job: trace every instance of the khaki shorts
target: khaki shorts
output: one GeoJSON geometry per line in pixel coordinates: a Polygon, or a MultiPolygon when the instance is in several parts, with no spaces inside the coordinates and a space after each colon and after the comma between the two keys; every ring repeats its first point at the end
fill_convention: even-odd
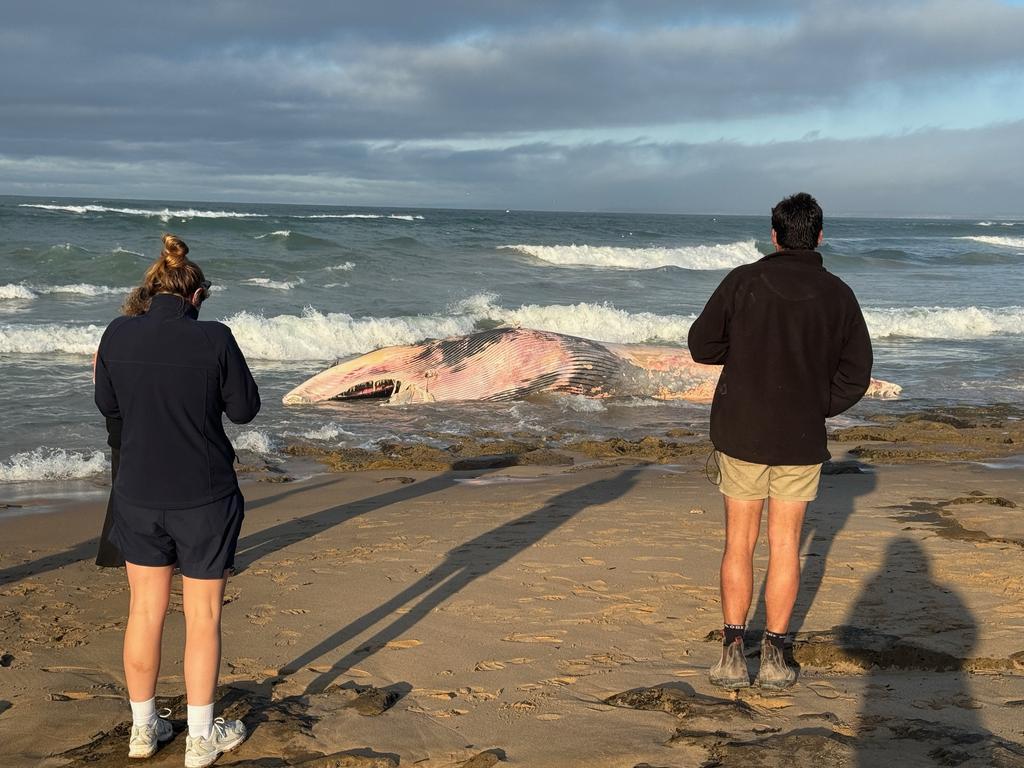
{"type": "Polygon", "coordinates": [[[769,465],[746,462],[729,456],[721,452],[716,452],[721,475],[719,486],[722,494],[738,500],[753,500],[773,498],[783,501],[810,501],[816,499],[822,464],[802,465],[769,465]]]}

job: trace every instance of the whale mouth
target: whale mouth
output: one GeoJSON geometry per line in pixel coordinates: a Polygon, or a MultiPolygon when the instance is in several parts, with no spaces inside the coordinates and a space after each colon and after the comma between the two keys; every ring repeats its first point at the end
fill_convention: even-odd
{"type": "Polygon", "coordinates": [[[369,381],[358,384],[330,398],[331,400],[342,401],[370,399],[388,399],[399,391],[401,387],[401,381],[387,379],[369,381]]]}

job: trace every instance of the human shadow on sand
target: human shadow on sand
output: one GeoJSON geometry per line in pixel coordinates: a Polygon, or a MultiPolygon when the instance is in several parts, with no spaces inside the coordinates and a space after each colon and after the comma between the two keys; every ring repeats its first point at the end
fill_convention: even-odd
{"type": "Polygon", "coordinates": [[[390,491],[321,510],[299,517],[291,517],[282,522],[241,537],[238,543],[234,566],[236,575],[258,561],[293,544],[303,541],[354,518],[394,504],[408,501],[426,495],[439,492],[455,486],[458,480],[484,475],[493,470],[475,471],[476,472],[456,471],[445,472],[408,485],[402,485],[390,491]]]}
{"type": "MultiPolygon", "coordinates": [[[[482,473],[451,472],[341,507],[336,507],[299,518],[295,518],[242,537],[239,542],[239,556],[236,560],[236,572],[263,556],[320,532],[325,528],[363,512],[432,492],[451,486],[457,477],[475,476],[482,473]]],[[[74,545],[63,551],[44,556],[35,560],[12,565],[0,570],[0,587],[31,576],[37,576],[85,560],[94,559],[102,542],[101,535],[74,545]]],[[[328,478],[286,489],[276,494],[246,502],[246,511],[279,502],[291,496],[309,492],[334,482],[336,478],[328,478]]]]}
{"type": "Polygon", "coordinates": [[[332,663],[328,671],[322,673],[307,685],[306,693],[319,693],[354,665],[401,636],[437,607],[474,581],[498,568],[589,507],[608,503],[625,495],[636,483],[642,468],[632,468],[613,477],[599,480],[579,488],[573,488],[553,497],[540,509],[509,521],[449,551],[442,563],[389,600],[341,628],[282,667],[283,674],[294,673],[338,649],[386,619],[390,622],[332,663]],[[405,612],[395,615],[403,607],[405,612]]]}
{"type": "Polygon", "coordinates": [[[1024,766],[1024,747],[984,730],[979,717],[980,705],[971,697],[970,674],[964,667],[973,656],[977,641],[977,621],[956,591],[934,578],[927,555],[917,540],[904,536],[890,541],[883,564],[864,586],[843,627],[837,629],[837,640],[843,651],[867,670],[865,693],[859,715],[857,765],[866,768],[880,765],[898,751],[909,765],[916,759],[946,766],[1024,766]],[[879,634],[875,628],[895,625],[912,629],[917,637],[903,638],[879,634]],[[905,706],[908,699],[913,699],[917,717],[911,717],[905,706]],[[879,656],[896,643],[902,653],[879,656]]]}

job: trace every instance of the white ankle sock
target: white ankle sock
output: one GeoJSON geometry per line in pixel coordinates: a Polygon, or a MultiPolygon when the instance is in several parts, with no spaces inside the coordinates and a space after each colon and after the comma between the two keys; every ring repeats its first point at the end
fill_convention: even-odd
{"type": "Polygon", "coordinates": [[[133,725],[138,726],[143,725],[152,727],[158,718],[155,703],[155,698],[150,698],[149,700],[141,702],[129,701],[132,712],[133,725]]]}
{"type": "Polygon", "coordinates": [[[205,739],[209,739],[212,733],[212,729],[214,718],[214,706],[212,703],[208,705],[198,706],[187,705],[187,719],[189,734],[192,738],[201,737],[205,739]]]}

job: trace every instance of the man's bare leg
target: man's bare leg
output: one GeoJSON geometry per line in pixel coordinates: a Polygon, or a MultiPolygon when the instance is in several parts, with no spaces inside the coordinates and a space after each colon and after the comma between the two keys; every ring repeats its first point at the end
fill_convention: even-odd
{"type": "Polygon", "coordinates": [[[800,574],[799,552],[802,526],[808,502],[804,501],[785,501],[773,498],[768,503],[769,562],[765,588],[766,630],[778,634],[786,634],[799,588],[800,574]]]}
{"type": "Polygon", "coordinates": [[[724,496],[726,523],[726,542],[720,570],[722,610],[725,624],[745,625],[752,599],[753,585],[753,555],[759,534],[764,500],[742,500],[724,496]]]}
{"type": "Polygon", "coordinates": [[[721,659],[709,670],[709,677],[712,684],[729,689],[738,689],[751,685],[743,649],[744,627],[752,598],[753,576],[752,559],[760,528],[763,500],[740,500],[724,495],[726,518],[726,542],[720,571],[722,607],[725,624],[725,633],[721,659]]]}
{"type": "Polygon", "coordinates": [[[799,553],[801,528],[807,505],[806,501],[784,501],[772,497],[768,506],[769,563],[765,589],[766,621],[766,632],[762,643],[760,668],[755,683],[764,689],[781,690],[793,685],[797,676],[796,669],[785,659],[785,640],[799,587],[800,573],[799,553]]]}

